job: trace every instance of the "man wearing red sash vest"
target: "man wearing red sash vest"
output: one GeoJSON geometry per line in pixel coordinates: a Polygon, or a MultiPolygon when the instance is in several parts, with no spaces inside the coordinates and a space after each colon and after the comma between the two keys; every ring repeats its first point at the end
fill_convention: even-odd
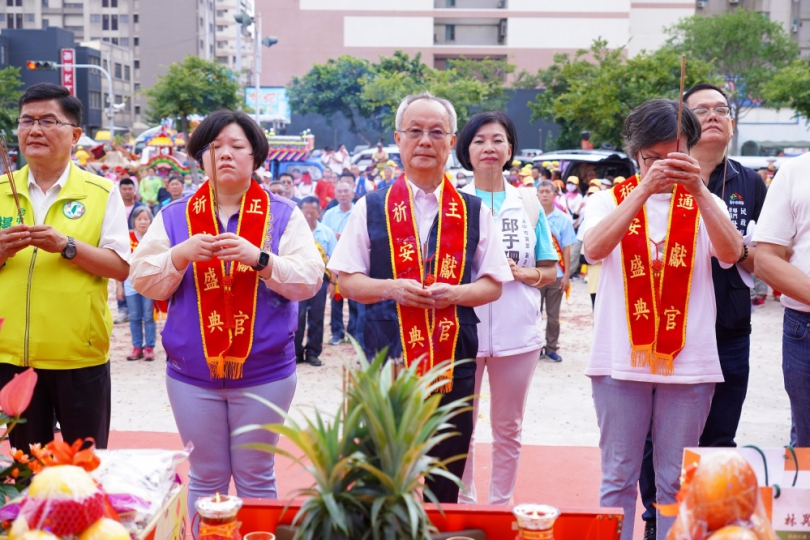
{"type": "MultiPolygon", "coordinates": [[[[490,213],[482,210],[480,198],[455,191],[443,169],[456,140],[457,118],[451,103],[426,92],[406,97],[397,110],[395,139],[399,147],[405,173],[391,185],[368,194],[357,202],[328,267],[339,274],[339,287],[344,296],[367,305],[364,340],[367,353],[374,354],[387,346],[389,358],[404,360],[406,366],[418,361],[422,372],[447,359],[455,361],[442,378],[443,403],[471,396],[474,390],[475,362],[456,365],[455,360],[474,359],[478,352],[476,307],[499,299],[503,283],[513,279],[490,213]]],[[[433,450],[432,456],[441,460],[467,454],[473,425],[470,411],[454,418],[455,430],[460,434],[444,441],[433,450]]],[[[432,478],[425,484],[440,502],[455,503],[458,499],[459,486],[444,478],[432,478]]],[[[460,478],[466,461],[462,459],[448,464],[448,470],[460,478]]]]}
{"type": "MultiPolygon", "coordinates": [[[[683,448],[697,445],[710,408],[715,383],[723,382],[714,330],[716,313],[711,263],[713,255],[725,268],[737,262],[744,250],[742,238],[730,220],[725,204],[710,192],[700,177],[700,163],[687,153],[700,140],[701,130],[697,116],[684,106],[681,135],[676,141],[678,102],[658,99],[643,103],[626,118],[623,134],[627,153],[638,161],[640,173],[590,198],[584,223],[584,254],[590,262],[604,262],[594,316],[594,343],[586,374],[592,379],[592,392],[601,433],[602,471],[600,505],[623,507],[626,516],[621,540],[632,540],[639,474],[647,432],[652,431],[658,504],[673,503],[678,490],[683,448]]],[[[657,515],[657,538],[664,540],[674,519],[657,515]]]]}

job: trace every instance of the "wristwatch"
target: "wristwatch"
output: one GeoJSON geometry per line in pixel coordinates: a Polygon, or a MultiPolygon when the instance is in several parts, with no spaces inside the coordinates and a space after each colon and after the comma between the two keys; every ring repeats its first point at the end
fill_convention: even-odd
{"type": "Polygon", "coordinates": [[[69,260],[74,258],[77,252],[75,243],[74,238],[68,236],[68,240],[67,244],[61,253],[62,257],[69,260]]]}
{"type": "Polygon", "coordinates": [[[252,267],[255,271],[259,272],[265,269],[269,263],[270,258],[270,254],[264,251],[260,251],[259,257],[256,265],[252,267]]]}

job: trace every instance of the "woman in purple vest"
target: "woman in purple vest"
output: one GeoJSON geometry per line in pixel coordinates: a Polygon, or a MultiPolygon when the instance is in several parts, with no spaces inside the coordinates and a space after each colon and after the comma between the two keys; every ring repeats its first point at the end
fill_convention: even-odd
{"type": "Polygon", "coordinates": [[[234,437],[231,432],[244,425],[281,422],[280,416],[245,393],[256,394],[288,411],[297,384],[293,337],[297,326],[297,302],[313,297],[320,287],[325,268],[303,215],[289,200],[267,193],[250,176],[265,160],[269,149],[263,130],[246,114],[222,109],[206,118],[195,131],[187,148],[210,178],[216,168],[216,183],[206,181],[195,194],[170,203],[160,212],[133,254],[130,278],[136,291],[155,300],[169,299],[169,311],[162,338],[167,357],[167,391],[183,444],[194,442],[195,448],[190,457],[189,509],[198,497],[227,492],[232,477],[239,497],[277,498],[273,456],[238,446],[256,442],[275,444],[278,437],[261,430],[234,437]],[[215,155],[213,162],[209,151],[213,146],[215,155]]]}

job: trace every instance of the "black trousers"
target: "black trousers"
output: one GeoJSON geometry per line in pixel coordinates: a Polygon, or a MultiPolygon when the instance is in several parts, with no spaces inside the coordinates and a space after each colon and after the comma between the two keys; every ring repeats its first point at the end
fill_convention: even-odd
{"type": "MultiPolygon", "coordinates": [[[[468,410],[454,417],[450,422],[455,425],[451,430],[460,434],[449,438],[440,443],[430,452],[431,456],[442,460],[461,455],[465,456],[448,464],[446,469],[461,480],[464,470],[468,451],[473,431],[473,410],[468,410]]],[[[425,484],[441,503],[458,503],[459,488],[457,484],[441,476],[427,478],[425,484]]],[[[469,376],[459,379],[454,379],[452,392],[442,395],[440,406],[462,398],[472,396],[474,392],[475,376],[469,376]]],[[[472,405],[471,399],[468,405],[472,405]]]]}
{"type": "Polygon", "coordinates": [[[328,282],[324,281],[321,289],[310,299],[299,302],[298,319],[298,327],[294,339],[296,356],[301,359],[321,356],[323,344],[325,309],[327,296],[328,282]],[[305,331],[307,338],[306,346],[303,345],[305,331]]]}
{"type": "MultiPolygon", "coordinates": [[[[44,445],[53,440],[55,421],[59,422],[64,440],[70,444],[79,438],[93,437],[97,448],[104,449],[108,445],[111,411],[111,385],[110,362],[97,366],[64,370],[35,369],[38,377],[31,403],[23,414],[26,422],[17,425],[10,434],[10,446],[27,451],[30,444],[40,443],[44,445]]],[[[26,368],[0,363],[0,385],[5,385],[15,374],[22,373],[26,368]]]]}

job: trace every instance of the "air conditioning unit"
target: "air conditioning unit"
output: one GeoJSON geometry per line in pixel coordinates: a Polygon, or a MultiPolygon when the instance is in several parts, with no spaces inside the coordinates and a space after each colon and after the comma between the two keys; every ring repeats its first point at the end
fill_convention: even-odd
{"type": "Polygon", "coordinates": [[[791,32],[795,34],[796,33],[798,33],[798,26],[797,24],[793,24],[791,27],[791,32]]]}
{"type": "Polygon", "coordinates": [[[696,5],[696,6],[698,9],[702,9],[706,6],[707,2],[707,0],[697,0],[696,5]]]}
{"type": "Polygon", "coordinates": [[[735,4],[735,5],[740,3],[740,0],[729,0],[729,4],[735,4]]]}
{"type": "Polygon", "coordinates": [[[507,33],[507,19],[500,19],[498,25],[498,43],[504,43],[507,33]]]}

